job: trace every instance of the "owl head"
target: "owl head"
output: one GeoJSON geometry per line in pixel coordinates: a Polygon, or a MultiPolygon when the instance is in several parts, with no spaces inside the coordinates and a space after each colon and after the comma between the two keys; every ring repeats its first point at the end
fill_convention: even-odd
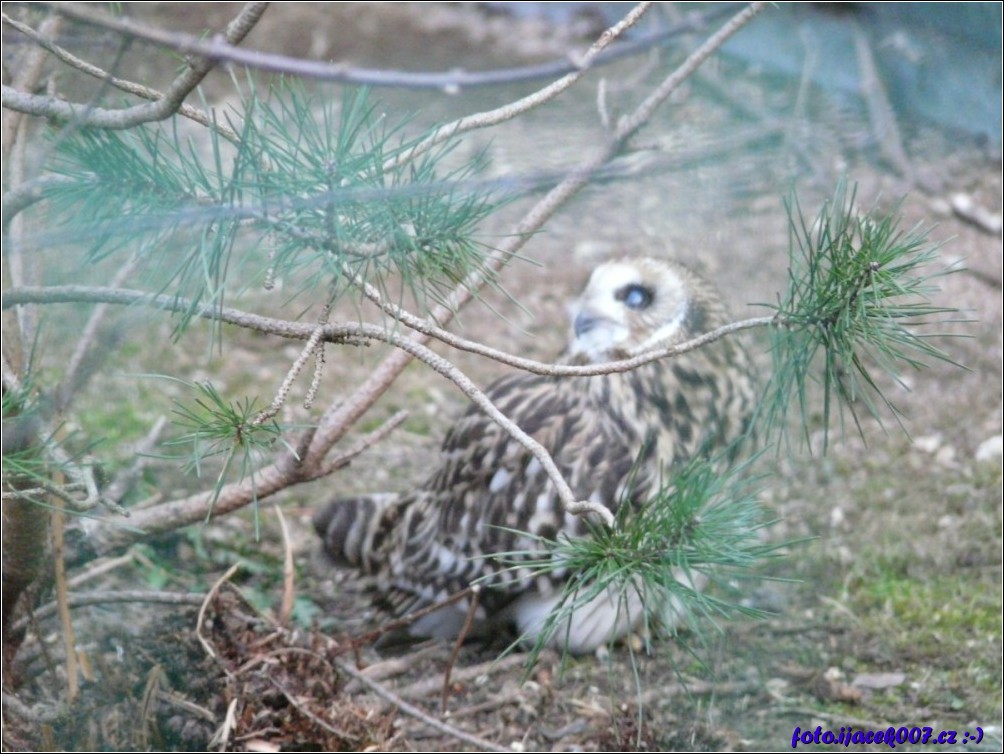
{"type": "Polygon", "coordinates": [[[723,307],[716,291],[705,281],[681,265],[665,260],[644,257],[622,259],[606,263],[595,269],[582,293],[571,307],[572,328],[568,352],[570,360],[576,363],[599,363],[635,356],[656,348],[672,345],[712,329],[724,321],[723,307]]]}

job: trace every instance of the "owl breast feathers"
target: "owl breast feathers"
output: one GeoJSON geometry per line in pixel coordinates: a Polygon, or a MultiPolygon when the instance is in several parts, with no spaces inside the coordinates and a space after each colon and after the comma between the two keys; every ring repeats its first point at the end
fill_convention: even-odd
{"type": "MultiPolygon", "coordinates": [[[[388,600],[400,613],[439,602],[477,582],[483,586],[476,611],[476,629],[491,630],[502,624],[514,624],[522,636],[533,642],[560,596],[562,583],[569,575],[559,567],[545,575],[501,562],[491,556],[525,551],[539,558],[545,554],[543,539],[589,536],[585,520],[564,511],[555,488],[539,462],[518,441],[474,407],[449,430],[438,467],[423,485],[409,492],[336,500],[314,516],[314,524],[334,562],[374,575],[388,600]]],[[[577,499],[601,502],[613,511],[621,504],[643,505],[674,467],[700,453],[722,449],[745,433],[752,408],[753,390],[749,358],[737,340],[726,338],[672,358],[657,360],[628,372],[586,377],[552,377],[518,373],[501,378],[486,391],[493,404],[548,450],[577,499]]],[[[600,363],[625,358],[684,341],[725,323],[724,307],[714,288],[678,263],[639,257],[599,265],[574,306],[570,341],[562,360],[572,364],[600,363]]],[[[638,627],[643,617],[643,606],[601,596],[578,609],[570,621],[553,633],[553,642],[573,652],[587,652],[638,627]]],[[[410,627],[414,635],[452,637],[460,633],[470,606],[463,599],[425,616],[410,627]]]]}

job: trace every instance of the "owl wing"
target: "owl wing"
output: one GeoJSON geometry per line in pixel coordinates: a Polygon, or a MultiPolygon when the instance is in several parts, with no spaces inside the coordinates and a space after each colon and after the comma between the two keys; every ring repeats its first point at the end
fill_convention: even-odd
{"type": "MultiPolygon", "coordinates": [[[[396,588],[411,591],[430,601],[440,600],[478,580],[495,587],[483,597],[489,605],[500,604],[529,586],[529,570],[510,570],[492,555],[521,552],[524,560],[542,555],[546,540],[554,540],[560,533],[574,537],[586,534],[586,521],[564,511],[554,484],[536,457],[479,409],[472,408],[450,429],[442,448],[442,463],[426,484],[406,501],[381,545],[383,554],[373,560],[386,562],[388,582],[396,588]]],[[[577,499],[591,499],[615,509],[623,496],[643,439],[636,427],[613,410],[606,377],[562,379],[516,373],[496,382],[486,391],[493,404],[548,450],[577,499]]],[[[549,578],[561,578],[561,573],[551,573],[549,578]]]]}

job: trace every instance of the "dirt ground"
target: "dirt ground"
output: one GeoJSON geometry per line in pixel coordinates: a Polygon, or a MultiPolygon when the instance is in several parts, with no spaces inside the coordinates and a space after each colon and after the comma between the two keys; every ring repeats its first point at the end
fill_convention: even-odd
{"type": "MultiPolygon", "coordinates": [[[[465,646],[451,662],[452,647],[441,642],[378,650],[364,636],[385,622],[358,576],[319,563],[309,516],[328,499],[360,492],[404,490],[427,474],[447,427],[466,405],[451,385],[417,364],[409,368],[361,426],[361,434],[403,407],[411,416],[400,429],[337,476],[280,494],[296,561],[295,629],[279,628],[273,618],[281,598],[283,545],[270,504],[260,510],[261,540],[252,511],[134,548],[128,561],[87,588],[142,588],[205,594],[232,563],[241,564],[213,602],[200,606],[105,605],[77,611],[78,647],[89,665],[82,693],[69,718],[5,730],[5,749],[126,750],[478,750],[351,677],[345,666],[356,667],[426,715],[511,751],[766,750],[791,747],[795,730],[952,729],[965,750],[999,750],[1002,740],[1001,543],[1002,313],[1000,228],[987,230],[956,212],[961,196],[1001,218],[1002,192],[1000,148],[918,127],[905,135],[915,183],[857,144],[867,127],[822,95],[808,107],[812,164],[790,172],[790,142],[755,147],[752,136],[764,123],[748,123],[699,80],[680,95],[638,140],[655,155],[636,179],[590,188],[544,228],[501,280],[510,296],[494,290],[462,313],[456,328],[467,337],[547,361],[559,353],[568,331],[565,308],[597,261],[616,253],[669,255],[693,265],[715,281],[739,317],[763,313],[746,303],[772,301],[787,281],[787,222],[782,200],[793,184],[810,215],[844,172],[858,184],[859,206],[900,207],[904,229],[922,223],[941,246],[936,265],[967,268],[942,278],[934,303],[960,309],[964,321],[945,325],[935,343],[962,367],[940,362],[881,385],[902,411],[904,432],[893,419],[863,421],[863,435],[839,432],[824,456],[818,416],[811,417],[811,449],[765,459],[761,495],[771,541],[798,541],[729,595],[764,617],[703,622],[645,654],[623,645],[596,657],[561,658],[547,652],[529,669],[523,652],[500,655],[506,644],[465,646]]],[[[484,67],[556,56],[596,26],[587,13],[559,33],[464,4],[437,5],[427,13],[407,5],[385,4],[358,14],[336,6],[275,7],[248,45],[375,66],[411,68],[420,49],[425,70],[478,59],[484,67]]],[[[573,163],[602,139],[594,85],[528,117],[465,141],[459,159],[485,148],[496,175],[573,163]]],[[[270,395],[299,349],[244,335],[213,357],[193,327],[192,348],[169,367],[186,380],[206,375],[234,394],[270,395]]],[[[21,701],[40,704],[59,695],[59,625],[48,617],[24,645],[16,673],[21,701]]],[[[512,99],[515,91],[479,90],[451,98],[404,92],[377,93],[390,110],[424,106],[415,125],[512,99]]],[[[136,345],[109,360],[110,376],[81,420],[107,424],[117,410],[101,402],[109,390],[136,397],[128,372],[165,370],[161,354],[136,345]]],[[[375,348],[330,356],[321,393],[331,399],[349,393],[384,353],[375,348]]],[[[770,110],[791,93],[768,89],[769,79],[739,65],[711,66],[735,99],[770,110]]],[[[613,109],[627,108],[670,68],[663,59],[650,71],[636,71],[637,62],[607,68],[613,109]]],[[[198,4],[214,18],[182,17],[186,7],[161,3],[151,19],[179,29],[218,25],[234,11],[230,4],[198,4]]],[[[482,386],[505,370],[496,363],[440,349],[482,386]]],[[[206,483],[163,468],[151,483],[167,498],[206,483]]],[[[488,221],[485,238],[503,235],[533,198],[513,203],[488,221]]],[[[288,314],[279,302],[252,291],[235,300],[288,314]]],[[[749,339],[767,370],[766,341],[749,339]]],[[[171,323],[150,322],[155,337],[167,337],[171,323]]],[[[927,750],[945,747],[908,743],[896,749],[927,750]]],[[[334,316],[360,316],[349,304],[334,316]]]]}

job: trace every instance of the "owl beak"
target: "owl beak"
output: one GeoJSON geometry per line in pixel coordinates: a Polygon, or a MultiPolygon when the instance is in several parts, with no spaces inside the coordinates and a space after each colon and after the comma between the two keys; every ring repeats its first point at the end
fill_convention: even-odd
{"type": "Polygon", "coordinates": [[[584,335],[595,329],[604,321],[604,318],[583,310],[575,317],[573,325],[576,338],[580,338],[584,335]]]}

